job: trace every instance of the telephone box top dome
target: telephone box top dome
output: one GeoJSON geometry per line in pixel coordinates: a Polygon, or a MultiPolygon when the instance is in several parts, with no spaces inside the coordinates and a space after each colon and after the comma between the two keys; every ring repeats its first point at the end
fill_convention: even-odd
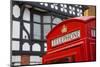
{"type": "Polygon", "coordinates": [[[96,19],[95,16],[80,16],[82,17],[77,17],[68,19],[61,22],[57,25],[49,32],[48,32],[46,37],[50,34],[56,29],[60,26],[64,24],[66,24],[72,22],[78,22],[76,21],[84,23],[88,23],[88,21],[95,20],[96,19]]]}

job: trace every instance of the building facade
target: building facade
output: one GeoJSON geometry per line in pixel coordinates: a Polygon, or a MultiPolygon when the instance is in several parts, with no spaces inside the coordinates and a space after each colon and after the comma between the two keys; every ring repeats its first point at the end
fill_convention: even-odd
{"type": "Polygon", "coordinates": [[[25,1],[27,2],[23,1],[12,1],[11,10],[11,66],[24,65],[43,64],[42,63],[42,57],[47,51],[47,42],[46,37],[47,33],[51,30],[57,25],[61,22],[66,19],[72,18],[73,17],[84,16],[84,11],[88,9],[88,6],[72,4],[53,3],[41,2],[31,2],[25,1]]]}

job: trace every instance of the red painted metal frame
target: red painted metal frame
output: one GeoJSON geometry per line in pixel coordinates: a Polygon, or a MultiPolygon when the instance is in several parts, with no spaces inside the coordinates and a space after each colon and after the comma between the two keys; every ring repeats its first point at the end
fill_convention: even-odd
{"type": "Polygon", "coordinates": [[[96,37],[92,37],[91,34],[91,30],[94,29],[96,30],[96,18],[92,16],[82,16],[84,17],[79,17],[66,20],[65,20],[59,24],[50,31],[47,36],[47,52],[44,56],[43,54],[43,61],[42,59],[43,64],[47,64],[63,62],[79,62],[92,61],[96,61],[96,37]],[[52,40],[56,38],[60,37],[71,32],[76,31],[76,30],[80,30],[80,38],[67,42],[64,43],[56,46],[54,47],[53,48],[51,44],[51,40],[52,40]],[[67,32],[63,33],[61,32],[63,24],[64,25],[67,27],[67,32]],[[63,60],[61,59],[66,59],[67,57],[67,60],[63,60]]]}

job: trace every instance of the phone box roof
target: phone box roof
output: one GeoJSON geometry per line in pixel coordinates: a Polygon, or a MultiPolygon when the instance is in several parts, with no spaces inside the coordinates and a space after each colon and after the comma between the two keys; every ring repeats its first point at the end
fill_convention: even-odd
{"type": "MultiPolygon", "coordinates": [[[[59,30],[58,28],[65,24],[67,24],[71,22],[77,22],[77,23],[73,25],[76,26],[77,26],[78,21],[80,24],[80,22],[85,24],[89,22],[89,21],[96,20],[95,16],[83,16],[81,17],[77,17],[69,19],[63,21],[57,25],[49,32],[48,33],[46,37],[48,40],[48,37],[52,35],[56,29],[59,30]]],[[[59,32],[54,33],[57,34],[59,32]]]]}

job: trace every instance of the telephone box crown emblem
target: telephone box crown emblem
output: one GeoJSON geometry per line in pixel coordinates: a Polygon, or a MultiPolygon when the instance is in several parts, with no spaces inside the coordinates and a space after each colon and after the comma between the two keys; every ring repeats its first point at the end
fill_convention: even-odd
{"type": "Polygon", "coordinates": [[[65,25],[63,25],[61,31],[63,33],[67,32],[67,26],[65,25]]]}

